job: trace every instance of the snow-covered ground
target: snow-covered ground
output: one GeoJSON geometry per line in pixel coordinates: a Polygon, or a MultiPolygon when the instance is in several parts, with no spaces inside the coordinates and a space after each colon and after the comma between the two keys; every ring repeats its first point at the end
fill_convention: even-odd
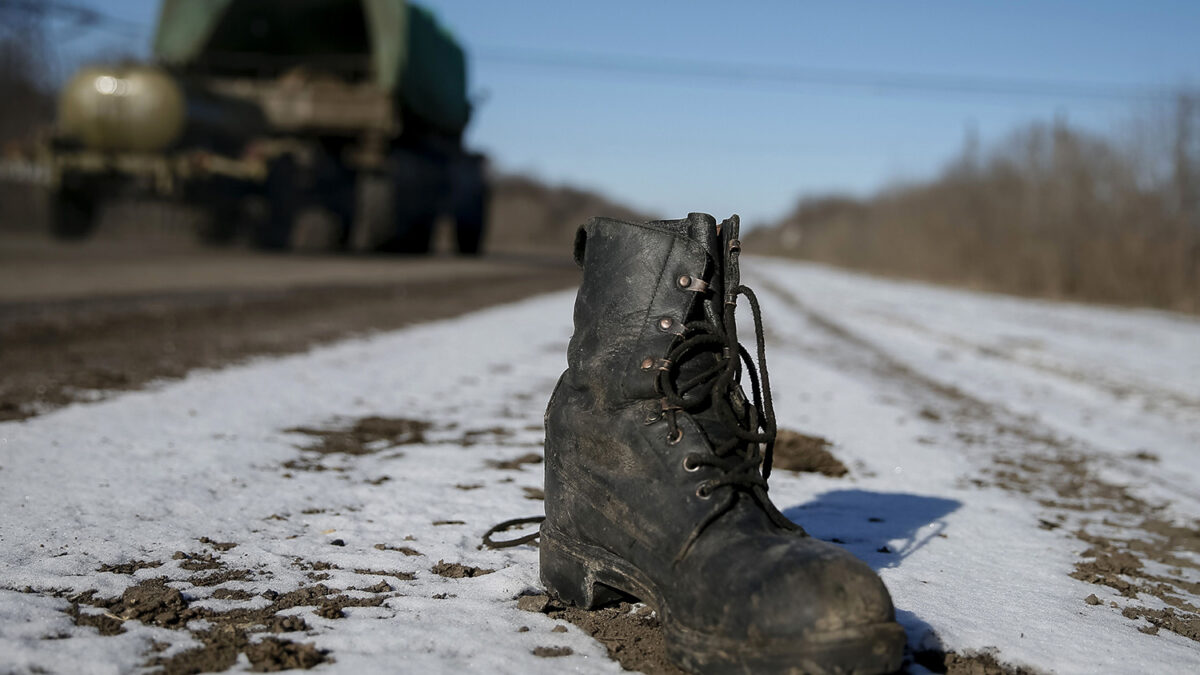
{"type": "MultiPolygon", "coordinates": [[[[445,321],[207,373],[0,427],[0,672],[129,672],[196,647],[208,620],[192,616],[186,631],[162,618],[122,622],[123,633],[103,636],[67,610],[124,619],[89,599],[114,597],[148,579],[166,576],[191,607],[214,612],[271,605],[272,595],[319,583],[348,597],[340,619],[302,604],[279,612],[304,618],[308,630],[281,636],[326,650],[333,660],[317,668],[341,672],[621,672],[602,646],[577,627],[518,608],[517,596],[538,589],[536,548],[480,549],[480,535],[499,520],[541,513],[539,464],[495,464],[540,451],[542,408],[564,363],[574,294],[558,293],[445,321]],[[430,422],[423,433],[366,442],[353,453],[303,450],[322,439],[317,430],[346,428],[370,417],[430,422]],[[459,578],[434,573],[439,560],[495,572],[459,578]],[[533,653],[537,647],[569,647],[571,654],[547,658],[533,653]],[[97,570],[138,560],[127,570],[97,570]],[[203,576],[228,572],[217,584],[203,576]]],[[[1200,643],[1185,636],[1199,601],[1200,561],[1194,538],[1200,510],[1200,320],[1168,314],[1032,301],[881,280],[795,263],[748,258],[745,279],[761,296],[770,341],[768,359],[781,426],[828,438],[851,473],[841,478],[775,472],[771,494],[778,506],[817,537],[837,539],[878,569],[891,591],[914,651],[991,652],[999,661],[1057,673],[1200,672],[1200,643]]],[[[252,665],[243,653],[234,668],[252,665]]]]}

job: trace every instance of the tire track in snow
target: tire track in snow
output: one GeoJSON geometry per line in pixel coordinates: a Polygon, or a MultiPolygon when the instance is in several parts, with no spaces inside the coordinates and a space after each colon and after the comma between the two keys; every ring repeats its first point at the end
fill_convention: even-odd
{"type": "MultiPolygon", "coordinates": [[[[1162,628],[1200,642],[1200,520],[1181,522],[1168,513],[1166,504],[1153,504],[1133,494],[1130,487],[1103,478],[1101,468],[1117,468],[1126,476],[1160,481],[1137,465],[1140,459],[1116,457],[1049,427],[1030,416],[1017,414],[1000,404],[983,400],[918,370],[895,355],[809,305],[783,285],[766,277],[755,277],[756,285],[802,318],[806,325],[822,333],[819,347],[770,330],[768,339],[835,363],[838,368],[866,375],[892,398],[906,402],[915,413],[949,426],[961,449],[983,462],[979,476],[966,479],[978,488],[998,488],[1037,503],[1043,511],[1036,526],[1070,533],[1074,545],[1084,549],[1071,577],[1114,589],[1123,600],[1110,602],[1111,608],[1139,623],[1138,630],[1152,636],[1162,628]]],[[[1181,483],[1173,487],[1182,496],[1196,498],[1194,491],[1181,483]]],[[[1102,603],[1093,593],[1086,598],[1088,605],[1102,603]]]]}

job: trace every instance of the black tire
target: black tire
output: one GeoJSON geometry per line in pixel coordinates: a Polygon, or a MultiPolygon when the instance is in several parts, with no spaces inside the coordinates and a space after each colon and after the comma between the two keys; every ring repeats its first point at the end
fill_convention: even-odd
{"type": "Polygon", "coordinates": [[[490,192],[486,178],[483,157],[470,155],[455,160],[451,174],[451,209],[455,225],[456,245],[459,255],[479,255],[482,251],[482,245],[485,233],[490,192]]]}
{"type": "Polygon", "coordinates": [[[289,248],[294,220],[300,200],[299,187],[299,168],[292,156],[286,155],[271,163],[266,183],[266,195],[269,206],[267,216],[256,223],[252,235],[253,244],[259,249],[281,251],[289,248]]]}
{"type": "Polygon", "coordinates": [[[455,229],[457,250],[460,255],[480,255],[482,251],[482,245],[486,227],[486,222],[489,197],[487,185],[481,183],[473,194],[465,195],[462,201],[455,205],[455,229]]]}
{"type": "Polygon", "coordinates": [[[247,213],[246,204],[250,192],[246,183],[228,178],[212,177],[206,180],[191,181],[185,184],[184,201],[190,208],[199,212],[200,218],[195,230],[198,242],[212,246],[230,246],[245,232],[252,231],[249,226],[251,221],[247,213]]]}
{"type": "Polygon", "coordinates": [[[243,219],[239,201],[234,199],[220,198],[203,209],[201,220],[196,229],[197,239],[203,244],[211,246],[230,246],[236,239],[243,219]]]}
{"type": "Polygon", "coordinates": [[[83,181],[74,177],[64,176],[62,184],[52,197],[50,211],[50,231],[53,237],[63,240],[80,240],[89,236],[95,230],[99,208],[92,189],[85,185],[83,181]]]}
{"type": "Polygon", "coordinates": [[[383,251],[414,255],[428,254],[431,249],[433,229],[446,194],[447,175],[444,162],[434,156],[411,149],[401,149],[391,155],[389,172],[394,190],[392,204],[393,230],[388,237],[378,248],[383,251]]]}
{"type": "Polygon", "coordinates": [[[355,179],[354,221],[348,239],[349,247],[356,252],[369,252],[375,250],[390,238],[395,229],[395,192],[391,176],[384,172],[372,172],[362,171],[355,179]]]}
{"type": "Polygon", "coordinates": [[[379,249],[384,251],[409,255],[427,255],[431,249],[433,229],[435,220],[430,217],[416,217],[399,227],[400,233],[382,245],[379,249]]]}

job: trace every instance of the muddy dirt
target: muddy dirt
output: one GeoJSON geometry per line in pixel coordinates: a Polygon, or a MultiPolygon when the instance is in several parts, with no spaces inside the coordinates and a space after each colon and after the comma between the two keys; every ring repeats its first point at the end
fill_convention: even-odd
{"type": "Polygon", "coordinates": [[[400,552],[406,556],[417,556],[424,555],[417,550],[407,546],[393,546],[381,543],[373,545],[376,550],[384,550],[400,552]]]}
{"type": "Polygon", "coordinates": [[[96,571],[120,574],[131,575],[142,569],[155,568],[160,567],[163,563],[160,561],[154,561],[135,560],[125,563],[101,565],[96,571]]]}
{"type": "Polygon", "coordinates": [[[316,438],[317,442],[306,446],[302,449],[327,454],[339,453],[353,455],[364,455],[407,444],[420,444],[426,441],[425,434],[433,425],[428,421],[397,418],[369,417],[355,421],[350,427],[327,429],[299,428],[286,429],[286,431],[308,435],[316,438]]]}
{"type": "Polygon", "coordinates": [[[848,473],[847,467],[833,455],[830,449],[833,444],[824,438],[786,429],[779,429],[777,433],[772,464],[773,468],[793,471],[818,473],[832,477],[842,477],[848,473]]]}
{"type": "MultiPolygon", "coordinates": [[[[191,591],[170,585],[165,576],[138,581],[117,597],[100,598],[94,590],[72,595],[64,612],[78,625],[94,627],[104,637],[125,633],[124,623],[131,621],[186,632],[202,645],[167,657],[156,653],[166,646],[162,644],[148,655],[145,665],[170,674],[217,672],[233,667],[240,653],[246,656],[254,673],[306,668],[332,661],[332,657],[309,643],[277,637],[258,637],[262,634],[276,635],[310,630],[307,621],[293,613],[280,614],[298,607],[311,607],[314,615],[329,619],[341,619],[346,608],[380,606],[386,599],[395,595],[395,586],[383,580],[353,589],[371,594],[367,597],[353,597],[322,583],[282,592],[267,590],[260,595],[270,603],[263,608],[239,607],[224,612],[193,605],[191,591]]],[[[253,601],[255,596],[237,588],[215,588],[211,598],[240,602],[253,601]]],[[[210,585],[252,578],[253,570],[229,569],[214,575],[210,585]]],[[[400,582],[414,579],[413,574],[384,570],[359,569],[354,572],[366,576],[385,576],[400,582]]],[[[160,568],[162,561],[135,561],[122,565],[105,566],[110,573],[126,574],[125,568],[160,568]]],[[[206,563],[223,563],[211,555],[181,554],[174,556],[181,568],[198,559],[206,563]]],[[[304,569],[332,569],[329,563],[298,561],[297,566],[304,569]]],[[[463,567],[465,577],[490,571],[463,567]]],[[[230,542],[221,543],[226,550],[236,545],[230,542]]],[[[193,578],[193,588],[205,585],[193,578]]]]}
{"type": "Polygon", "coordinates": [[[661,622],[649,607],[626,603],[591,611],[563,606],[545,595],[528,595],[518,598],[518,607],[522,610],[546,614],[552,618],[570,622],[603,644],[608,651],[609,657],[617,661],[624,669],[644,672],[648,675],[687,675],[667,661],[661,622]]]}
{"type": "Polygon", "coordinates": [[[931,650],[918,652],[913,655],[913,661],[934,673],[952,675],[1038,675],[1037,671],[1000,663],[993,654],[985,652],[962,655],[952,652],[931,650]]]}
{"type": "Polygon", "coordinates": [[[465,578],[472,578],[493,573],[494,569],[483,568],[464,565],[459,563],[447,563],[443,560],[439,560],[431,569],[432,572],[441,576],[454,579],[465,578]]]}
{"type": "Polygon", "coordinates": [[[310,259],[213,253],[159,256],[152,252],[126,252],[97,261],[66,246],[23,256],[21,251],[0,249],[7,284],[0,298],[0,368],[0,420],[26,418],[78,400],[89,400],[108,391],[136,389],[155,379],[178,378],[197,368],[212,368],[258,356],[292,353],[341,338],[451,317],[492,305],[571,286],[578,282],[578,273],[568,260],[555,258],[518,258],[476,261],[453,259],[310,259]],[[287,283],[281,283],[267,272],[275,267],[287,283]],[[86,280],[58,289],[79,274],[86,280]],[[110,284],[110,275],[124,281],[110,284]]]}
{"type": "Polygon", "coordinates": [[[543,460],[542,455],[535,453],[528,453],[506,460],[488,460],[487,465],[491,468],[503,470],[522,470],[525,465],[540,464],[543,460]]]}

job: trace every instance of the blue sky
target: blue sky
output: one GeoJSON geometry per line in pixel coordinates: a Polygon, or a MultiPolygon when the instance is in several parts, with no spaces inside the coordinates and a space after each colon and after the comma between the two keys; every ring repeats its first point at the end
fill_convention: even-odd
{"type": "MultiPolygon", "coordinates": [[[[831,191],[866,194],[892,183],[931,175],[960,148],[969,128],[987,145],[1025,123],[1059,116],[1099,133],[1118,133],[1154,103],[1123,96],[1129,90],[1200,85],[1200,2],[846,2],[609,0],[605,2],[425,0],[472,52],[472,90],[483,99],[467,138],[504,169],[528,172],[547,180],[596,189],[639,208],[672,218],[697,209],[723,216],[736,211],[752,224],[781,216],[803,195],[831,191]],[[864,86],[772,79],[748,81],[655,73],[664,60],[739,65],[759,74],[768,67],[848,72],[874,79],[916,76],[923,82],[1001,82],[1022,89],[1048,81],[1048,92],[1037,95],[864,86]],[[520,64],[515,57],[532,51],[543,62],[560,53],[591,62],[617,58],[649,73],[520,64]],[[1103,97],[1059,96],[1060,84],[1113,93],[1103,97]]],[[[146,54],[157,9],[156,0],[108,0],[92,6],[141,26],[126,37],[97,31],[65,43],[66,61],[97,48],[146,54]]]]}

